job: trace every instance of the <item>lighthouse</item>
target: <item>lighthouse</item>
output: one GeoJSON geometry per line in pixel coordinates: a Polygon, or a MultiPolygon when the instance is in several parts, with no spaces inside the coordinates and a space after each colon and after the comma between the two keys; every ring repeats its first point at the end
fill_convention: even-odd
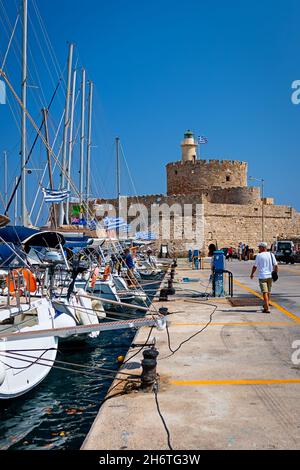
{"type": "Polygon", "coordinates": [[[187,130],[184,135],[184,139],[181,143],[182,153],[182,161],[185,162],[190,161],[195,162],[197,157],[197,143],[194,136],[193,132],[189,130],[187,130]]]}

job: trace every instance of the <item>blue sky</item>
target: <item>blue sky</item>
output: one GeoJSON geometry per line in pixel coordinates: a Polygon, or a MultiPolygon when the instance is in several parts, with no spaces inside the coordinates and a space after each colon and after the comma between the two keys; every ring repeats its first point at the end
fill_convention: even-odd
{"type": "MultiPolygon", "coordinates": [[[[250,175],[265,179],[266,193],[278,203],[292,205],[300,210],[298,179],[300,170],[299,147],[300,107],[291,103],[291,83],[300,77],[300,3],[296,0],[279,1],[199,0],[174,1],[98,0],[29,0],[29,41],[31,49],[29,64],[32,84],[40,88],[29,88],[28,109],[38,121],[41,104],[49,100],[58,77],[48,52],[35,9],[37,4],[61,70],[65,67],[68,40],[76,43],[75,58],[78,68],[85,66],[89,77],[95,84],[92,162],[92,183],[93,195],[114,195],[115,189],[114,137],[120,136],[126,159],[137,193],[146,194],[165,192],[165,163],[180,159],[180,141],[184,132],[188,127],[209,138],[209,144],[202,146],[203,158],[234,159],[248,161],[250,175]]],[[[9,150],[10,183],[17,173],[19,156],[19,134],[8,106],[0,106],[0,134],[1,188],[3,188],[3,150],[9,150]]],[[[6,70],[16,89],[20,89],[20,70],[17,51],[10,51],[6,70]]],[[[51,139],[59,121],[65,95],[61,88],[51,112],[51,139]]],[[[16,20],[18,0],[0,0],[0,14],[5,9],[12,24],[16,20]]],[[[123,161],[122,166],[122,193],[135,192],[123,161]]],[[[43,165],[45,160],[44,150],[39,143],[34,154],[33,167],[43,165]]],[[[30,177],[29,205],[31,205],[38,172],[34,172],[30,177]]],[[[2,28],[0,46],[1,58],[5,52],[8,40],[2,28]]],[[[74,179],[77,183],[78,142],[74,148],[74,179]]],[[[77,105],[75,123],[79,123],[80,109],[77,105]]],[[[20,40],[19,27],[14,43],[16,48],[20,40]]],[[[34,134],[28,124],[29,144],[34,134]]]]}

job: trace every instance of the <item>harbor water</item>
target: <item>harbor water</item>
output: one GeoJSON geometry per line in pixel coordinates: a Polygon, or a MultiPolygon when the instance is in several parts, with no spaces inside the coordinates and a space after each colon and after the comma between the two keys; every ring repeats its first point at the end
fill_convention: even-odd
{"type": "MultiPolygon", "coordinates": [[[[51,450],[76,450],[80,448],[99,410],[100,405],[106,394],[113,380],[113,375],[104,374],[102,368],[113,370],[117,372],[119,366],[117,359],[119,355],[125,355],[135,335],[136,330],[127,329],[101,332],[98,338],[87,340],[74,346],[59,348],[58,361],[83,365],[79,372],[74,372],[53,367],[45,380],[32,391],[16,399],[0,402],[0,450],[51,450]]],[[[59,367],[76,369],[74,366],[66,366],[57,362],[59,367]]],[[[149,292],[153,293],[150,285],[148,286],[149,292]]]]}

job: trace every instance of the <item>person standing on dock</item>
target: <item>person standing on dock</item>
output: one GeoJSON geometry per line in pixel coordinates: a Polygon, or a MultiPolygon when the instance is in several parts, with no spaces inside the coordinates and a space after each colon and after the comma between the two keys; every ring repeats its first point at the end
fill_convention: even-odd
{"type": "Polygon", "coordinates": [[[267,243],[263,242],[258,244],[259,249],[259,253],[256,258],[250,277],[252,280],[257,269],[258,273],[259,284],[261,291],[263,295],[264,302],[263,311],[265,313],[270,313],[269,306],[272,284],[272,273],[274,272],[278,273],[278,265],[275,257],[272,253],[267,251],[267,243]]]}
{"type": "Polygon", "coordinates": [[[152,249],[148,248],[146,254],[147,252],[147,260],[151,266],[151,268],[152,266],[155,270],[157,267],[155,256],[153,256],[153,252],[152,249]]]}
{"type": "Polygon", "coordinates": [[[238,260],[241,261],[242,259],[242,242],[240,242],[238,246],[237,252],[238,256],[238,260]]]}
{"type": "Polygon", "coordinates": [[[131,287],[136,285],[136,281],[134,273],[135,264],[134,263],[132,255],[129,248],[126,248],[124,251],[125,258],[125,262],[127,269],[128,280],[131,287]]]}

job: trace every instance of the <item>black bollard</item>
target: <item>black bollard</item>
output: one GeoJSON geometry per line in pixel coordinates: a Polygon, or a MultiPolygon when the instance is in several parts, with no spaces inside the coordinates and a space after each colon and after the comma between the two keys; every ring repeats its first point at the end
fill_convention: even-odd
{"type": "Polygon", "coordinates": [[[168,308],[166,307],[161,307],[160,306],[159,311],[160,314],[166,316],[164,315],[168,315],[168,308]]]}
{"type": "Polygon", "coordinates": [[[152,391],[154,385],[157,378],[156,365],[157,367],[157,356],[160,354],[154,346],[153,348],[144,350],[143,353],[144,358],[141,362],[142,366],[141,383],[141,389],[145,391],[152,391]]]}
{"type": "Polygon", "coordinates": [[[159,299],[159,301],[168,301],[168,289],[164,288],[160,290],[159,299]]]}
{"type": "Polygon", "coordinates": [[[175,294],[175,290],[173,286],[173,280],[171,279],[168,280],[168,285],[167,294],[169,295],[173,295],[175,294]]]}

